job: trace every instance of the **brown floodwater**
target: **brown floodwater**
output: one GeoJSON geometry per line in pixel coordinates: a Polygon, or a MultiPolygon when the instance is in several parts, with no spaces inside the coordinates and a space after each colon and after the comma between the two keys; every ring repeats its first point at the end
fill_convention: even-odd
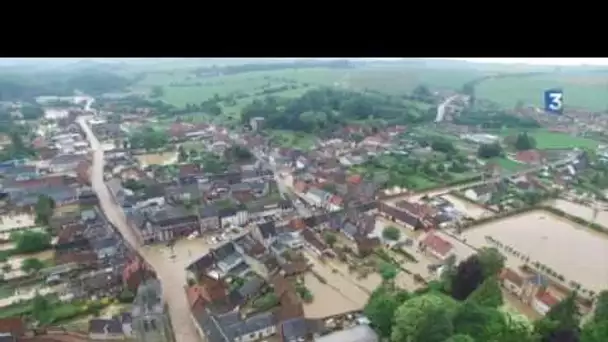
{"type": "MultiPolygon", "coordinates": [[[[608,288],[608,270],[605,266],[608,262],[608,239],[602,234],[583,227],[577,224],[543,211],[535,211],[481,225],[462,233],[462,238],[475,247],[492,246],[485,237],[490,236],[508,246],[530,257],[530,263],[537,261],[551,268],[566,278],[566,282],[573,280],[578,282],[585,288],[598,292],[608,288]]],[[[521,259],[506,253],[508,257],[507,263],[512,267],[517,267],[522,263],[521,259]]]]}

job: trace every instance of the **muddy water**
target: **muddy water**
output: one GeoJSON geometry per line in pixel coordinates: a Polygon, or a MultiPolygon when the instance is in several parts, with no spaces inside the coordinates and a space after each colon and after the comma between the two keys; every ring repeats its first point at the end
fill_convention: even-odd
{"type": "MultiPolygon", "coordinates": [[[[482,225],[464,232],[462,236],[470,244],[476,247],[491,246],[486,240],[484,236],[491,236],[506,246],[510,246],[521,253],[530,257],[530,262],[537,261],[546,265],[565,277],[567,282],[574,280],[580,283],[584,287],[598,292],[608,288],[608,270],[605,266],[608,261],[608,240],[602,235],[546,212],[536,211],[482,225]]],[[[510,254],[506,253],[508,257],[507,264],[512,267],[517,267],[523,262],[510,254]]]]}
{"type": "Polygon", "coordinates": [[[594,221],[593,212],[593,208],[580,204],[561,199],[556,200],[551,202],[551,206],[552,206],[567,213],[581,218],[586,220],[590,222],[596,222],[601,225],[608,228],[608,212],[599,210],[597,214],[594,221]]]}

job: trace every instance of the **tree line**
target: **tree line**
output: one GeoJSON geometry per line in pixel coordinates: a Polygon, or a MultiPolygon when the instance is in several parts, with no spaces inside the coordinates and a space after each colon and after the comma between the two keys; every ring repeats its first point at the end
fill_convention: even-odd
{"type": "Polygon", "coordinates": [[[428,122],[434,118],[435,110],[423,110],[419,107],[396,97],[366,93],[362,93],[328,88],[311,89],[299,97],[290,99],[269,96],[262,100],[258,99],[254,100],[243,108],[241,117],[243,124],[248,124],[251,118],[258,117],[265,117],[265,126],[269,128],[309,132],[316,132],[332,130],[339,125],[358,120],[382,120],[391,124],[428,122]]]}

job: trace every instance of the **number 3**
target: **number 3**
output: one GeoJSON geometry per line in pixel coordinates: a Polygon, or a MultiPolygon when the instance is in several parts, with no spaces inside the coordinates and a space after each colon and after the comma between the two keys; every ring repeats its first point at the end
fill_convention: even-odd
{"type": "Polygon", "coordinates": [[[549,104],[549,108],[552,110],[559,110],[562,108],[563,102],[562,103],[563,94],[561,93],[550,93],[549,96],[551,100],[551,102],[549,104]]]}

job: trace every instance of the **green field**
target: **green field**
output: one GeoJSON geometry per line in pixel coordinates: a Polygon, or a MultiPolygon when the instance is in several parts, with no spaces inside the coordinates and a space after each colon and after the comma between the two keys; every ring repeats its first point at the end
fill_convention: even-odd
{"type": "Polygon", "coordinates": [[[279,145],[284,147],[295,148],[304,150],[308,150],[312,148],[316,141],[316,137],[313,135],[301,132],[296,132],[280,130],[270,130],[269,133],[273,140],[279,145]]]}
{"type": "Polygon", "coordinates": [[[524,169],[527,168],[527,165],[520,163],[504,157],[500,157],[496,158],[493,158],[488,162],[496,164],[503,169],[507,171],[519,171],[524,169]]]}
{"type": "MultiPolygon", "coordinates": [[[[135,91],[148,91],[154,86],[163,86],[165,93],[162,99],[177,106],[182,106],[188,103],[201,103],[217,94],[221,96],[237,93],[245,93],[251,95],[272,87],[277,87],[283,85],[289,85],[294,88],[274,95],[293,97],[298,96],[312,87],[321,86],[333,86],[356,90],[363,90],[367,89],[384,92],[390,94],[404,94],[410,92],[418,85],[424,84],[433,89],[458,89],[466,82],[481,75],[480,71],[468,70],[431,69],[407,67],[338,69],[323,68],[289,69],[247,72],[222,76],[197,76],[189,70],[183,69],[172,71],[150,73],[133,87],[135,91]]],[[[253,99],[256,95],[249,97],[247,102],[253,99]]]]}
{"type": "Polygon", "coordinates": [[[533,105],[542,108],[544,100],[544,90],[555,88],[563,88],[565,108],[582,108],[600,111],[608,110],[608,73],[576,72],[566,72],[526,77],[514,77],[486,80],[478,84],[475,89],[477,97],[492,100],[507,108],[513,108],[519,100],[529,105],[533,105]]]}
{"type": "MultiPolygon", "coordinates": [[[[600,142],[587,138],[573,136],[565,133],[551,132],[544,130],[538,130],[534,131],[528,131],[529,135],[533,136],[536,141],[536,149],[561,149],[584,148],[589,148],[596,149],[600,142]]],[[[519,131],[513,130],[504,130],[499,133],[502,136],[506,136],[519,133],[519,131]]]]}

